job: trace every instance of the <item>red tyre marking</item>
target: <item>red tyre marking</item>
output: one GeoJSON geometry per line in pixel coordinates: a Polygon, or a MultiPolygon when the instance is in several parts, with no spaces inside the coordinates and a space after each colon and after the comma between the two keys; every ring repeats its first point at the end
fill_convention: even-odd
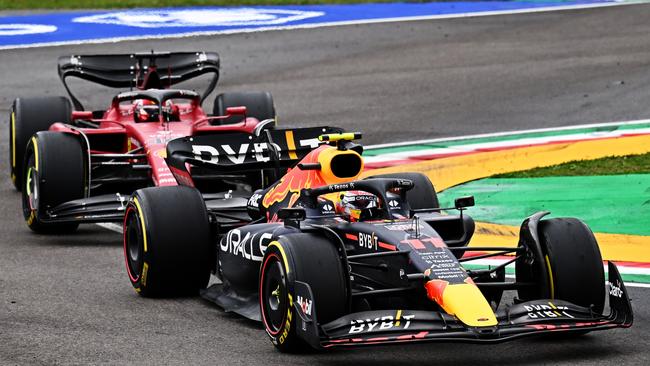
{"type": "MultiPolygon", "coordinates": [[[[262,268],[259,289],[260,309],[265,327],[268,333],[274,336],[280,333],[281,328],[274,332],[270,328],[267,322],[264,312],[264,307],[263,300],[264,302],[263,289],[264,283],[265,269],[268,263],[271,258],[275,258],[281,265],[282,263],[280,257],[274,253],[270,253],[264,262],[262,268]]],[[[284,325],[286,321],[286,312],[282,320],[281,324],[284,325]]]]}
{"type": "Polygon", "coordinates": [[[123,246],[125,263],[127,271],[128,274],[132,282],[135,283],[139,280],[140,276],[138,273],[138,275],[134,277],[132,273],[128,262],[127,251],[127,241],[126,237],[127,225],[127,221],[129,214],[130,211],[135,211],[131,205],[129,205],[128,207],[127,205],[127,210],[124,216],[123,227],[123,246]]]}

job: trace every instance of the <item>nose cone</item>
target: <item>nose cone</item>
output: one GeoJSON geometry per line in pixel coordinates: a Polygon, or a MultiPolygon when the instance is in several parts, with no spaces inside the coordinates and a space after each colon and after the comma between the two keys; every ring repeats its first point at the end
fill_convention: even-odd
{"type": "Polygon", "coordinates": [[[425,287],[428,297],[439,304],[447,314],[456,316],[460,321],[466,325],[474,327],[495,326],[497,322],[495,315],[490,305],[476,285],[473,283],[450,284],[446,281],[436,279],[425,282],[425,287]]]}

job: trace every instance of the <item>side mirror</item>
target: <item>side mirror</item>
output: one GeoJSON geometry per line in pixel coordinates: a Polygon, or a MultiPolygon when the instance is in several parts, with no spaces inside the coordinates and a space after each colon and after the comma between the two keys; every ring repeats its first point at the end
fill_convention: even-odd
{"type": "Polygon", "coordinates": [[[302,208],[284,208],[279,210],[277,214],[279,219],[286,220],[294,220],[301,221],[305,219],[306,217],[306,213],[304,209],[302,208]]]}
{"type": "Polygon", "coordinates": [[[230,107],[226,108],[226,114],[231,116],[236,115],[243,115],[245,116],[247,112],[247,107],[243,106],[238,106],[236,107],[230,107]]]}
{"type": "Polygon", "coordinates": [[[474,206],[475,204],[474,196],[463,196],[465,197],[460,197],[455,199],[455,208],[459,209],[474,206]]]}
{"type": "Polygon", "coordinates": [[[300,228],[300,222],[306,219],[306,211],[302,208],[284,208],[279,210],[277,214],[279,218],[283,220],[285,227],[289,227],[300,228]]]}
{"type": "Polygon", "coordinates": [[[73,111],[71,116],[72,118],[72,120],[77,120],[81,119],[84,120],[88,120],[93,119],[93,112],[91,111],[73,111]]]}

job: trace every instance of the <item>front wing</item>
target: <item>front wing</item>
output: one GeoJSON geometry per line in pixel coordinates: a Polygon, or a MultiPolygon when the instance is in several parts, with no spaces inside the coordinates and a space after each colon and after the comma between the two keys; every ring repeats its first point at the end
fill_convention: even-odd
{"type": "Polygon", "coordinates": [[[516,304],[496,312],[498,324],[492,327],[467,327],[453,316],[440,312],[400,310],[382,310],[356,313],[347,315],[326,324],[318,324],[316,317],[316,308],[310,288],[306,283],[297,282],[295,289],[296,299],[293,299],[293,308],[298,317],[296,333],[314,348],[351,347],[371,345],[429,341],[446,341],[480,343],[496,343],[523,337],[562,332],[580,332],[630,327],[633,322],[633,314],[628,294],[615,264],[609,261],[609,297],[610,311],[609,315],[596,314],[588,308],[578,306],[562,300],[537,300],[516,304]]]}

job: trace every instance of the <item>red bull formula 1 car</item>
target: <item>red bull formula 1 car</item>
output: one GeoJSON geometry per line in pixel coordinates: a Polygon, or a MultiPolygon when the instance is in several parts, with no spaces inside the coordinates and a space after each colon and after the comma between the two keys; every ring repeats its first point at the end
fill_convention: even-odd
{"type": "Polygon", "coordinates": [[[321,135],[317,141],[318,129],[272,130],[260,137],[243,133],[171,141],[167,148],[167,161],[181,186],[148,188],[136,191],[127,207],[124,226],[124,254],[129,277],[138,294],[151,297],[198,293],[228,310],[262,322],[274,345],[281,351],[430,341],[499,342],[527,336],[554,334],[577,334],[633,325],[633,314],[628,294],[615,264],[609,261],[609,283],[606,287],[602,260],[594,235],[582,221],[571,218],[544,218],[549,212],[540,212],[523,220],[519,242],[513,247],[468,247],[475,226],[472,218],[462,211],[473,204],[473,197],[458,197],[453,208],[440,208],[434,188],[426,175],[407,173],[360,178],[363,168],[362,147],[351,141],[359,134],[341,133],[321,135]],[[293,167],[276,183],[251,195],[248,199],[224,195],[207,199],[194,188],[189,168],[197,166],[223,173],[270,165],[293,167]],[[226,139],[236,144],[258,144],[257,153],[249,153],[236,165],[224,158],[220,145],[226,139]],[[463,263],[498,255],[512,255],[507,262],[487,269],[464,269],[463,263]],[[514,280],[505,278],[505,266],[514,263],[517,272],[514,280]],[[515,291],[514,301],[502,302],[503,293],[515,291]],[[211,272],[221,280],[206,289],[211,272]],[[468,251],[484,253],[468,257],[468,251]]]}
{"type": "MultiPolygon", "coordinates": [[[[19,98],[14,101],[10,117],[10,155],[11,177],[16,188],[22,191],[24,216],[31,230],[44,233],[74,231],[80,223],[122,221],[127,199],[135,189],[151,186],[168,186],[177,184],[164,159],[166,142],[179,137],[239,131],[255,135],[275,125],[275,111],[271,94],[264,92],[219,94],[215,100],[213,114],[209,116],[201,107],[203,101],[215,88],[219,75],[219,59],[216,53],[202,52],[102,55],[77,55],[61,57],[58,64],[59,75],[70,97],[19,98]],[[110,87],[132,89],[115,95],[108,110],[87,111],[71,91],[67,82],[68,77],[75,77],[110,87]],[[206,90],[201,94],[188,90],[170,89],[173,85],[206,74],[211,76],[206,90]]],[[[259,172],[246,175],[217,175],[197,169],[193,172],[198,186],[208,192],[227,189],[248,191],[271,184],[276,179],[259,172]]],[[[229,152],[227,143],[221,147],[229,152]]],[[[237,149],[234,154],[245,153],[237,149]]]]}

